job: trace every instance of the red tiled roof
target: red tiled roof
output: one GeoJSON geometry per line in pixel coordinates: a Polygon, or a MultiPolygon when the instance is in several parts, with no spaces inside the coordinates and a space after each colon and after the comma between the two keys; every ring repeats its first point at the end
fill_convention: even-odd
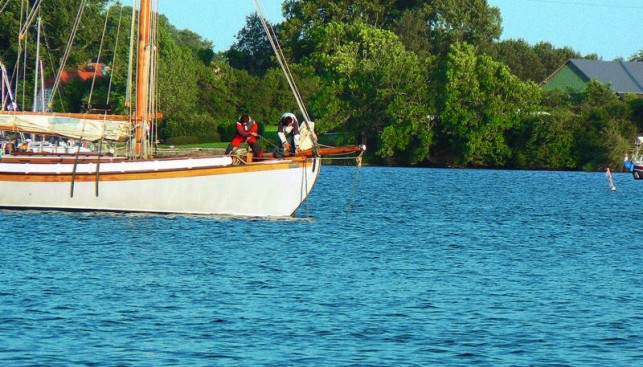
{"type": "MultiPolygon", "coordinates": [[[[61,74],[61,83],[64,84],[68,83],[73,80],[78,79],[85,81],[89,80],[93,78],[95,73],[97,78],[103,77],[103,64],[90,64],[85,67],[86,70],[69,71],[63,71],[61,74]],[[94,68],[94,70],[90,69],[94,68]]],[[[52,86],[55,80],[51,79],[46,82],[46,86],[52,86]]]]}

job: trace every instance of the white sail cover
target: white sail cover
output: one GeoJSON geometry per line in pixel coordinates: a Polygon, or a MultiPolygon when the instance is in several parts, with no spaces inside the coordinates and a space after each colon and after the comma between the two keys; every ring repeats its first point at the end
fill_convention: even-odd
{"type": "Polygon", "coordinates": [[[119,116],[115,116],[105,115],[103,119],[89,118],[84,118],[82,114],[77,114],[78,117],[66,115],[25,113],[17,112],[10,113],[0,113],[0,129],[33,133],[57,135],[70,138],[92,141],[103,140],[120,141],[124,140],[128,137],[130,130],[130,121],[119,116]],[[116,117],[119,119],[111,119],[111,117],[116,117]]]}
{"type": "Polygon", "coordinates": [[[298,145],[301,150],[308,150],[313,149],[314,143],[317,139],[316,135],[314,131],[314,122],[308,120],[307,124],[303,122],[299,127],[300,134],[299,139],[298,145]],[[310,129],[307,128],[310,127],[310,129]]]}

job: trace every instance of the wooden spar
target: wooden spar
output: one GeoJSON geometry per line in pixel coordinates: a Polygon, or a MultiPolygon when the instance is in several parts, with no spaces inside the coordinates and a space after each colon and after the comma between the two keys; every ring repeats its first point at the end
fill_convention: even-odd
{"type": "Polygon", "coordinates": [[[40,115],[49,117],[51,116],[58,117],[73,118],[93,120],[104,120],[125,121],[129,120],[129,116],[125,115],[113,115],[97,114],[75,113],[62,113],[42,112],[20,111],[1,111],[0,115],[11,115],[22,116],[20,115],[36,116],[40,115]]]}
{"type": "Polygon", "coordinates": [[[139,38],[137,58],[137,72],[136,95],[136,130],[135,153],[138,158],[143,157],[143,142],[144,128],[147,123],[147,114],[149,79],[149,32],[151,16],[151,0],[140,0],[139,38]]]}
{"type": "MultiPolygon", "coordinates": [[[[328,155],[358,152],[364,149],[358,146],[347,146],[345,147],[324,148],[320,148],[318,151],[319,155],[323,157],[323,156],[328,155]]],[[[297,156],[309,157],[313,156],[313,150],[307,150],[297,154],[297,156]]]]}
{"type": "MultiPolygon", "coordinates": [[[[318,149],[318,156],[322,157],[328,155],[333,155],[350,153],[363,151],[366,148],[359,146],[346,146],[342,147],[336,147],[322,148],[318,149]]],[[[304,150],[306,151],[301,151],[294,156],[291,155],[290,152],[287,152],[283,155],[288,159],[300,159],[309,158],[315,156],[313,150],[304,150]]],[[[273,154],[268,153],[264,155],[264,158],[274,158],[273,154]]]]}

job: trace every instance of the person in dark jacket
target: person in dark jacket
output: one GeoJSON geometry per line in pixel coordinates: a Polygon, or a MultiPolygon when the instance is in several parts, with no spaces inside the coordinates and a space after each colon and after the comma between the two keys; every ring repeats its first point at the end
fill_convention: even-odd
{"type": "Polygon", "coordinates": [[[227,155],[235,151],[242,142],[246,142],[251,148],[256,157],[263,157],[263,152],[257,142],[258,130],[258,123],[246,114],[243,114],[236,123],[236,132],[234,137],[224,153],[227,155]]]}

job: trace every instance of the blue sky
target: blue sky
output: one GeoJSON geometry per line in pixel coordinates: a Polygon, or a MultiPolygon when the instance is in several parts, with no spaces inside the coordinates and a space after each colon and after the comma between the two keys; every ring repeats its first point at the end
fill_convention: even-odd
{"type": "MultiPolygon", "coordinates": [[[[532,44],[542,41],[550,42],[556,47],[568,46],[582,54],[596,53],[605,60],[611,60],[620,56],[628,58],[643,47],[643,0],[488,0],[489,4],[500,8],[503,19],[503,34],[501,39],[521,38],[532,44]]],[[[160,0],[159,9],[179,29],[187,28],[214,42],[216,51],[228,49],[235,40],[235,36],[245,23],[245,17],[254,11],[253,1],[249,0],[160,0]]],[[[281,22],[281,0],[259,0],[265,9],[267,18],[272,22],[281,22]]]]}

